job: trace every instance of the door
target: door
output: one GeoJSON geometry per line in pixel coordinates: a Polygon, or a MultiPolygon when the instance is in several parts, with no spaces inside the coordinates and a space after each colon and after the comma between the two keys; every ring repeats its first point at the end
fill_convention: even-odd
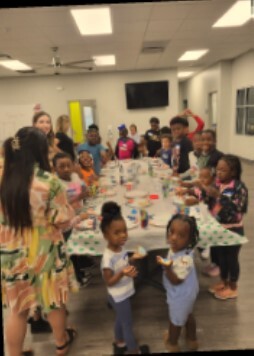
{"type": "Polygon", "coordinates": [[[209,127],[215,130],[216,130],[217,124],[217,92],[212,92],[210,93],[209,94],[208,100],[209,114],[209,127]]]}
{"type": "Polygon", "coordinates": [[[77,144],[85,142],[86,138],[86,133],[88,128],[90,124],[96,123],[95,114],[96,103],[95,100],[78,100],[74,101],[70,101],[68,102],[70,121],[71,119],[71,126],[73,134],[73,141],[77,144]]]}

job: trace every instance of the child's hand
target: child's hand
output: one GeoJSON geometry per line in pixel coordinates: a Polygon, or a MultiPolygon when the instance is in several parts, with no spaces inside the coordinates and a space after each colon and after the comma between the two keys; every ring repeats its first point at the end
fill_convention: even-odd
{"type": "Polygon", "coordinates": [[[125,267],[122,271],[123,275],[126,276],[133,278],[136,277],[138,272],[137,271],[135,267],[130,265],[130,266],[125,267]]]}
{"type": "Polygon", "coordinates": [[[139,254],[138,252],[134,252],[132,256],[130,257],[135,260],[136,259],[142,259],[146,257],[145,253],[144,255],[139,254]]]}
{"type": "Polygon", "coordinates": [[[173,261],[171,260],[165,259],[160,256],[156,256],[156,261],[157,263],[166,267],[170,267],[168,266],[172,265],[173,261]]]}

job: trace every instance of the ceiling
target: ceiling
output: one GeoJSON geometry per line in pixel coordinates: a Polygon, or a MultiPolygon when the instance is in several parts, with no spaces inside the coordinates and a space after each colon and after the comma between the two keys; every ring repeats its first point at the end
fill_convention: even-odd
{"type": "MultiPolygon", "coordinates": [[[[0,54],[6,54],[27,64],[36,69],[52,63],[52,47],[56,46],[59,48],[58,53],[63,63],[88,59],[95,55],[116,54],[116,66],[97,67],[89,74],[104,72],[170,68],[178,68],[178,70],[201,70],[219,61],[232,59],[254,48],[254,19],[240,27],[230,28],[212,28],[213,23],[228,10],[236,0],[198,0],[196,1],[184,1],[106,4],[111,10],[113,29],[113,34],[100,36],[81,36],[70,13],[70,9],[89,7],[72,5],[52,7],[0,8],[0,54]],[[178,62],[178,58],[187,50],[198,49],[209,48],[209,52],[199,60],[194,62],[178,62]],[[161,53],[144,54],[141,50],[146,42],[153,46],[162,41],[166,43],[165,50],[161,53]]],[[[48,67],[37,69],[35,74],[22,74],[0,67],[0,77],[18,77],[36,75],[54,75],[54,68],[48,67]]],[[[79,69],[68,69],[61,66],[59,74],[87,73],[87,71],[79,69]]]]}

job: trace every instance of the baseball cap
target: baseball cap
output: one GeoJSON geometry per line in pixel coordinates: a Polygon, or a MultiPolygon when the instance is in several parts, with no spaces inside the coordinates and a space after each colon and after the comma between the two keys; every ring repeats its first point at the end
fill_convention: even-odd
{"type": "Polygon", "coordinates": [[[126,128],[125,124],[122,124],[118,126],[118,130],[122,130],[126,128]]]}

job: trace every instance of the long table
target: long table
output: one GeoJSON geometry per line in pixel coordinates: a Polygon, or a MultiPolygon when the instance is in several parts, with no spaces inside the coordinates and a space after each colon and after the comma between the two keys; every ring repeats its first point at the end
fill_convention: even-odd
{"type": "MultiPolygon", "coordinates": [[[[116,201],[122,208],[122,213],[127,222],[128,230],[128,239],[125,246],[126,249],[131,252],[136,250],[138,246],[144,247],[147,251],[168,248],[166,240],[166,227],[152,225],[155,218],[165,218],[167,222],[176,211],[175,198],[174,191],[170,192],[168,197],[163,198],[162,185],[163,179],[170,176],[171,171],[156,161],[149,159],[143,160],[134,160],[111,162],[102,170],[103,175],[100,179],[100,185],[103,191],[98,197],[87,200],[83,210],[93,209],[99,216],[102,204],[108,201],[116,201]],[[151,199],[151,205],[145,208],[150,218],[150,224],[145,228],[141,227],[140,222],[131,224],[130,221],[133,211],[126,198],[126,186],[120,184],[121,176],[127,181],[133,180],[136,181],[136,186],[132,189],[147,192],[148,196],[156,199],[151,199]],[[115,195],[107,196],[109,194],[115,192],[115,195]],[[113,186],[109,187],[112,182],[113,186]],[[151,166],[153,167],[152,173],[151,166]]],[[[244,244],[248,242],[247,236],[240,236],[222,227],[209,213],[203,203],[189,209],[189,215],[196,216],[199,233],[199,238],[198,247],[205,248],[211,246],[220,246],[244,244]]],[[[67,250],[68,254],[101,256],[106,246],[106,242],[99,228],[99,221],[97,221],[97,226],[95,230],[89,228],[84,230],[74,229],[67,243],[67,250]]],[[[139,219],[139,208],[137,208],[137,215],[139,219]]]]}

